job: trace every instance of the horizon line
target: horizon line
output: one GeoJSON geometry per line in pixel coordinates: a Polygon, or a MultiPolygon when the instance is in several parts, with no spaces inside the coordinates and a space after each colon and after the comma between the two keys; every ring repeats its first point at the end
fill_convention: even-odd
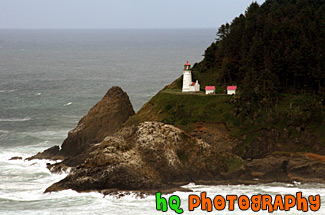
{"type": "Polygon", "coordinates": [[[217,29],[219,27],[120,27],[102,28],[95,28],[91,27],[87,28],[73,28],[75,27],[69,28],[64,28],[66,27],[60,28],[36,28],[32,27],[30,28],[16,27],[0,27],[0,30],[138,30],[151,30],[149,29],[156,30],[162,30],[166,29],[166,30],[189,29],[212,29],[216,28],[217,29]]]}

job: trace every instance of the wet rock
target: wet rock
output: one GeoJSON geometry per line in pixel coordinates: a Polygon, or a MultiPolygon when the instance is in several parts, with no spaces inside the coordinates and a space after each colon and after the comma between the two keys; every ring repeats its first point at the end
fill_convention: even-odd
{"type": "Polygon", "coordinates": [[[91,145],[97,143],[101,142],[106,136],[111,135],[120,129],[122,125],[128,118],[134,114],[134,110],[127,94],[119,87],[112,87],[101,100],[93,107],[91,109],[86,116],[83,117],[79,122],[76,128],[69,132],[67,137],[64,141],[62,145],[62,149],[60,150],[59,154],[67,157],[76,155],[83,151],[91,145]]]}
{"type": "Polygon", "coordinates": [[[18,156],[13,156],[15,157],[12,157],[8,160],[22,160],[22,157],[18,156]]]}
{"type": "Polygon", "coordinates": [[[281,154],[275,154],[259,159],[255,159],[249,162],[245,163],[244,167],[246,171],[246,180],[257,178],[261,180],[265,180],[283,182],[287,181],[290,182],[294,181],[311,182],[325,182],[325,156],[309,153],[285,153],[281,154]]]}
{"type": "Polygon", "coordinates": [[[47,163],[47,167],[50,171],[52,173],[59,173],[59,174],[63,172],[65,173],[69,172],[69,170],[70,168],[62,163],[63,162],[61,162],[53,164],[47,163]]]}
{"type": "Polygon", "coordinates": [[[169,189],[180,185],[199,180],[212,180],[218,178],[219,172],[226,171],[225,156],[217,154],[210,145],[196,138],[191,137],[183,131],[173,126],[157,122],[145,122],[136,127],[128,127],[124,128],[112,136],[106,137],[102,142],[92,146],[87,152],[87,158],[84,163],[73,169],[67,177],[49,187],[45,192],[59,191],[65,189],[72,189],[78,191],[87,191],[94,190],[101,191],[110,189],[125,190],[149,190],[169,189]]]}
{"type": "Polygon", "coordinates": [[[54,146],[50,148],[45,150],[45,151],[37,153],[37,154],[31,157],[27,158],[26,159],[26,160],[41,159],[48,159],[59,160],[63,158],[58,155],[59,154],[59,150],[60,150],[59,146],[54,146]]]}

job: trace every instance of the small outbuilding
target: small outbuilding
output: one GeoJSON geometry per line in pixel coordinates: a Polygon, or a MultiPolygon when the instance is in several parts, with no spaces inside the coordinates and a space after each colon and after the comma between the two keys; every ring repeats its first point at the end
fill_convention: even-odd
{"type": "Polygon", "coordinates": [[[197,82],[192,82],[192,84],[190,86],[190,92],[199,92],[200,90],[200,83],[199,85],[198,80],[195,81],[197,82]]]}
{"type": "Polygon", "coordinates": [[[215,86],[206,86],[205,89],[205,94],[215,94],[215,86]]]}
{"type": "Polygon", "coordinates": [[[227,86],[227,94],[230,95],[236,94],[236,92],[237,86],[227,86]]]}

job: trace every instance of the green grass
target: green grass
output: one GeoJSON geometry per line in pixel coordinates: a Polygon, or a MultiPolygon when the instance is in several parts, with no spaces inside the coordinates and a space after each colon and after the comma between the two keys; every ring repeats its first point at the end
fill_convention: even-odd
{"type": "Polygon", "coordinates": [[[177,94],[162,92],[160,92],[157,96],[153,97],[151,101],[154,107],[158,107],[157,108],[156,112],[162,112],[166,115],[162,121],[166,123],[172,124],[178,126],[184,127],[191,122],[203,121],[207,122],[224,121],[225,119],[225,114],[232,110],[233,106],[230,102],[231,96],[222,96],[206,95],[202,96],[193,94],[177,94]]]}
{"type": "Polygon", "coordinates": [[[231,112],[234,107],[230,102],[232,96],[216,95],[204,95],[204,91],[197,94],[189,94],[183,93],[178,89],[166,89],[161,91],[145,104],[137,114],[128,120],[127,124],[134,124],[146,121],[148,120],[161,121],[165,123],[174,125],[188,131],[192,122],[223,122],[228,120],[231,115],[231,112]]]}
{"type": "Polygon", "coordinates": [[[226,159],[227,168],[230,173],[237,171],[243,164],[243,160],[236,156],[233,156],[226,159]]]}
{"type": "MultiPolygon", "coordinates": [[[[236,107],[232,100],[234,96],[218,95],[204,95],[204,91],[197,94],[180,93],[182,89],[167,87],[161,91],[143,106],[139,112],[128,120],[127,124],[132,125],[146,121],[160,121],[165,123],[174,125],[188,132],[192,131],[195,122],[224,122],[229,130],[230,137],[237,138],[240,142],[238,146],[239,155],[244,156],[239,152],[249,151],[251,143],[258,138],[265,138],[260,131],[265,130],[277,129],[280,132],[279,141],[283,146],[283,151],[294,151],[298,146],[300,151],[311,151],[304,146],[290,145],[286,144],[289,139],[301,138],[303,134],[296,131],[295,128],[302,126],[315,136],[325,145],[325,133],[324,118],[321,104],[319,98],[312,95],[280,94],[279,102],[266,112],[264,109],[258,110],[254,119],[249,118],[245,119],[236,117],[236,107]],[[283,135],[283,129],[289,130],[289,137],[283,135]]],[[[186,159],[180,152],[179,158],[186,159]]]]}

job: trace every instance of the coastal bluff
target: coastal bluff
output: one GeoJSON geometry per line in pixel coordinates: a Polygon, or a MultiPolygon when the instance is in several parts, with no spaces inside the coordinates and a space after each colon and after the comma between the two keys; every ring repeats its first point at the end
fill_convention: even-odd
{"type": "MultiPolygon", "coordinates": [[[[146,108],[152,101],[143,106],[141,110],[135,114],[126,93],[120,87],[112,87],[106,94],[103,99],[94,106],[80,121],[75,129],[69,132],[67,139],[63,142],[61,151],[57,145],[28,159],[55,159],[62,158],[61,162],[47,165],[52,173],[63,171],[70,167],[71,169],[67,177],[47,188],[45,192],[53,192],[70,189],[80,192],[96,191],[106,194],[113,194],[117,191],[133,191],[149,193],[153,193],[157,191],[170,192],[184,189],[180,186],[190,183],[203,184],[250,184],[276,182],[317,182],[324,183],[325,167],[325,156],[310,153],[294,152],[274,152],[260,158],[246,159],[235,154],[237,145],[235,139],[229,135],[227,124],[206,121],[202,121],[192,124],[193,129],[186,131],[174,125],[162,122],[160,117],[167,112],[158,112],[154,114],[146,108]],[[146,120],[142,122],[135,120],[141,118],[147,109],[146,120]]],[[[221,99],[218,104],[228,103],[230,101],[221,99]]],[[[188,95],[188,99],[192,99],[192,95],[188,95]]],[[[185,104],[181,99],[177,102],[185,104]]],[[[156,96],[169,94],[157,94],[156,96]]]]}
{"type": "Polygon", "coordinates": [[[84,163],[78,166],[71,171],[67,177],[49,187],[45,192],[59,191],[66,189],[72,189],[80,192],[97,190],[95,191],[106,192],[113,189],[122,190],[144,191],[163,190],[173,189],[185,184],[202,180],[207,181],[215,180],[220,175],[219,173],[226,170],[225,159],[227,155],[219,153],[208,144],[187,134],[179,128],[159,122],[144,122],[137,126],[124,127],[112,136],[108,136],[100,143],[91,146],[87,151],[84,163]]]}

